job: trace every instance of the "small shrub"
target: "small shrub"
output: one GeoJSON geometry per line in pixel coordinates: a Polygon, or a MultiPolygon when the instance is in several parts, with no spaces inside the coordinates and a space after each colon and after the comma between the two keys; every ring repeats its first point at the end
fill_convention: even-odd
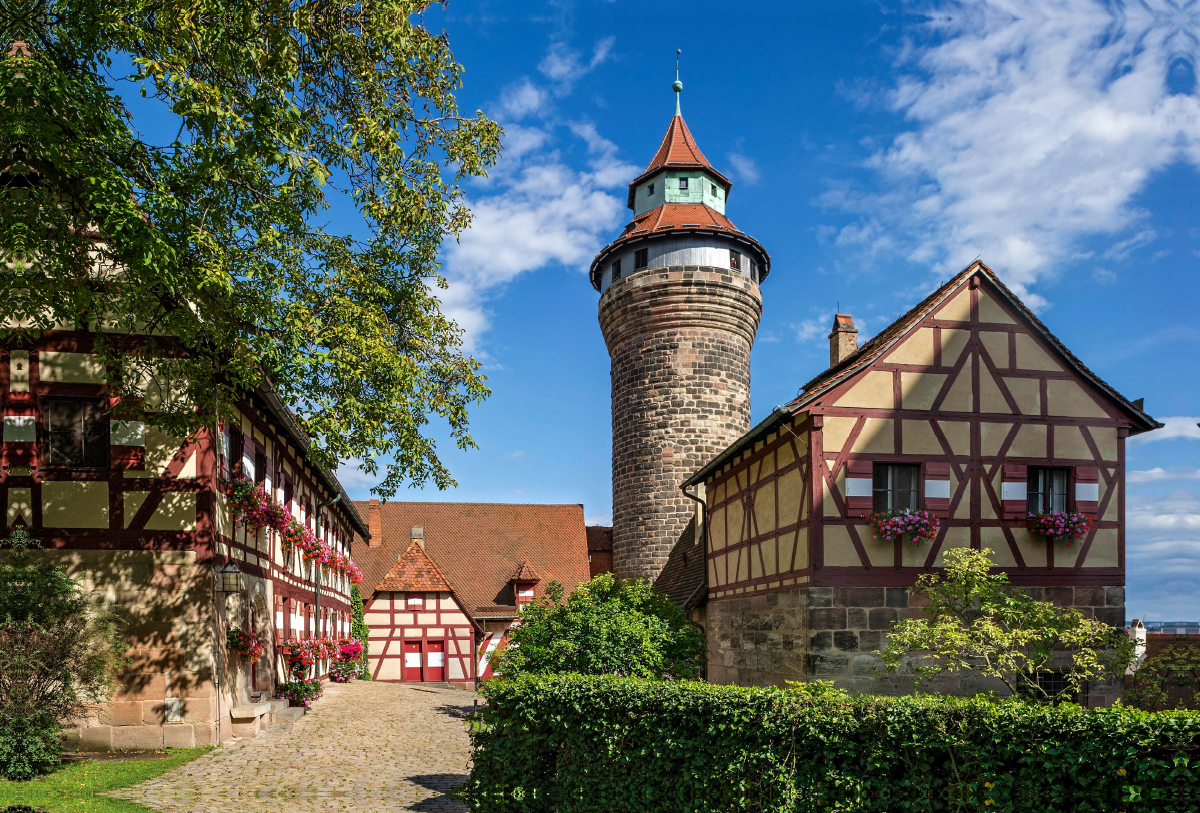
{"type": "Polygon", "coordinates": [[[289,700],[290,705],[307,708],[311,706],[312,702],[319,698],[323,692],[323,687],[319,680],[299,680],[277,684],[276,697],[289,700]]]}

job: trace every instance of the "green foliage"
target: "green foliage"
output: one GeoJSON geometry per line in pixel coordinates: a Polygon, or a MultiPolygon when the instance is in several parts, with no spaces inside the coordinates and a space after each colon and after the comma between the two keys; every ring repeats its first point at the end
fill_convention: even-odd
{"type": "Polygon", "coordinates": [[[621,581],[610,574],[600,574],[574,591],[563,604],[561,585],[551,582],[546,597],[523,607],[521,621],[510,633],[510,643],[497,662],[496,671],[506,678],[526,674],[576,673],[585,674],[608,674],[652,678],[696,678],[706,643],[700,630],[688,621],[683,611],[670,599],[642,580],[621,581]]]}
{"type": "Polygon", "coordinates": [[[1140,664],[1134,673],[1126,682],[1124,700],[1127,704],[1149,711],[1164,710],[1174,708],[1200,710],[1200,647],[1191,644],[1184,639],[1169,644],[1140,664]]]}
{"type": "Polygon", "coordinates": [[[290,706],[308,708],[314,700],[318,699],[323,694],[323,687],[320,681],[316,679],[307,680],[302,677],[298,677],[292,681],[279,683],[276,688],[276,697],[289,700],[290,706]]]}
{"type": "Polygon", "coordinates": [[[1121,707],[1090,710],[1071,704],[1056,706],[980,698],[847,696],[824,690],[815,692],[571,675],[487,682],[482,690],[488,702],[473,738],[473,770],[464,793],[475,813],[688,813],[694,811],[915,812],[1086,813],[1183,813],[1200,807],[1200,714],[1148,713],[1121,707]]]}
{"type": "Polygon", "coordinates": [[[486,173],[499,155],[501,128],[482,114],[462,115],[454,99],[463,73],[444,34],[433,34],[420,23],[431,0],[136,0],[11,0],[0,15],[0,151],[0,296],[9,328],[0,340],[20,340],[66,323],[90,329],[108,368],[109,395],[121,399],[117,411],[141,415],[143,400],[154,409],[149,418],[179,435],[215,421],[231,400],[268,377],[312,439],[311,462],[328,467],[355,456],[370,475],[389,460],[378,494],[392,494],[403,480],[453,484],[425,429],[430,412],[444,418],[458,447],[473,446],[465,409],[489,394],[477,363],[461,352],[461,329],[442,314],[432,288],[445,285],[436,257],[444,237],[457,237],[471,222],[460,182],[486,173]],[[150,114],[177,132],[156,142],[144,137],[127,95],[148,96],[150,114]],[[357,234],[334,234],[324,225],[333,206],[354,207],[363,219],[357,234]]]}
{"type": "Polygon", "coordinates": [[[1054,700],[1038,682],[1038,675],[1061,671],[1074,692],[1080,692],[1087,682],[1122,675],[1131,658],[1133,645],[1123,631],[1086,617],[1078,609],[1062,608],[1031,598],[1023,589],[1009,585],[1007,574],[991,572],[990,550],[958,549],[945,552],[945,573],[921,575],[915,588],[929,597],[928,618],[903,620],[893,623],[882,657],[890,672],[911,666],[923,682],[939,675],[974,670],[1002,681],[1011,692],[1042,701],[1054,700]]]}
{"type": "Polygon", "coordinates": [[[53,813],[146,813],[147,808],[134,803],[102,795],[112,790],[131,786],[166,773],[211,751],[211,746],[190,749],[172,750],[163,759],[120,761],[82,761],[65,764],[49,774],[28,782],[12,782],[0,780],[0,810],[6,810],[7,805],[25,804],[53,813]]]}
{"type": "Polygon", "coordinates": [[[362,595],[358,585],[352,585],[351,592],[352,624],[352,636],[363,645],[358,674],[359,679],[371,681],[368,658],[369,644],[369,629],[365,622],[364,615],[364,607],[362,595]]]}
{"type": "Polygon", "coordinates": [[[111,613],[88,604],[79,588],[63,568],[48,563],[32,550],[37,544],[19,527],[3,545],[11,549],[0,561],[0,775],[8,779],[28,779],[58,763],[61,747],[61,726],[68,721],[81,718],[113,689],[115,676],[125,660],[117,621],[111,613]]]}

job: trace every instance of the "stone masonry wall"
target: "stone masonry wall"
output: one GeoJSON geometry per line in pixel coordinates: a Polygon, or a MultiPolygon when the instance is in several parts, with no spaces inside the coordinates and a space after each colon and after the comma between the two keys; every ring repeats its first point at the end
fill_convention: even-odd
{"type": "MultiPolygon", "coordinates": [[[[923,595],[910,593],[906,588],[865,587],[814,587],[808,589],[808,613],[811,680],[832,680],[837,687],[865,693],[902,694],[914,690],[911,676],[900,673],[890,675],[883,673],[882,662],[874,653],[886,644],[886,632],[894,621],[920,616],[928,601],[923,595]]],[[[1033,598],[1080,610],[1085,616],[1124,628],[1124,587],[1065,587],[1025,587],[1033,598]]],[[[992,690],[1003,694],[1006,690],[1000,681],[971,674],[965,674],[937,682],[928,688],[941,692],[966,695],[992,690]]],[[[1090,705],[1108,705],[1121,695],[1117,686],[1094,684],[1090,688],[1090,705]]]]}
{"type": "Polygon", "coordinates": [[[705,622],[708,652],[707,679],[713,683],[744,685],[784,685],[785,681],[799,681],[807,679],[809,674],[806,622],[808,607],[808,592],[802,589],[761,594],[745,598],[725,599],[707,602],[705,622]]]}
{"type": "Polygon", "coordinates": [[[693,515],[696,505],[679,491],[680,484],[750,428],[750,353],[761,312],[761,300],[756,283],[735,273],[712,268],[672,267],[638,272],[611,285],[600,299],[599,319],[611,357],[613,455],[613,570],[620,578],[655,578],[693,515]]]}
{"type": "MultiPolygon", "coordinates": [[[[744,598],[709,601],[707,607],[708,678],[711,682],[744,685],[783,685],[785,681],[816,680],[832,681],[838,688],[865,693],[898,695],[914,691],[912,674],[886,674],[875,652],[885,647],[887,630],[894,621],[920,616],[928,601],[921,594],[912,594],[905,588],[879,587],[811,587],[744,598]]],[[[1080,610],[1086,616],[1123,629],[1125,621],[1125,593],[1123,587],[1026,587],[1033,598],[1080,610]]],[[[1003,694],[1006,690],[1000,681],[971,673],[934,682],[928,689],[951,694],[968,695],[990,690],[1003,694]]],[[[1089,688],[1089,705],[1108,706],[1121,695],[1119,685],[1093,683],[1089,688]]]]}

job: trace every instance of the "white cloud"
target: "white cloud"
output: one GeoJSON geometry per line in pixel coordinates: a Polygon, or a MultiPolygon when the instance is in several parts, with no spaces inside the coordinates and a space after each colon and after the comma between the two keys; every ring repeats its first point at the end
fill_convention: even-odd
{"type": "Polygon", "coordinates": [[[352,458],[341,462],[336,472],[337,479],[352,499],[365,499],[370,496],[369,491],[383,479],[381,475],[370,475],[362,470],[362,460],[352,458]]]}
{"type": "Polygon", "coordinates": [[[803,344],[813,342],[818,339],[826,339],[832,324],[832,313],[792,323],[790,326],[795,334],[796,341],[803,344]]]}
{"type": "Polygon", "coordinates": [[[1127,509],[1127,568],[1129,580],[1127,616],[1162,620],[1166,618],[1194,618],[1200,605],[1200,496],[1181,490],[1160,498],[1131,497],[1127,509]]]}
{"type": "Polygon", "coordinates": [[[1152,469],[1129,471],[1126,476],[1129,483],[1142,483],[1181,480],[1200,480],[1200,469],[1192,470],[1166,470],[1160,467],[1156,467],[1152,469]]]}
{"type": "Polygon", "coordinates": [[[1134,436],[1129,439],[1130,444],[1138,444],[1179,438],[1194,439],[1200,439],[1200,417],[1194,416],[1175,416],[1157,419],[1165,425],[1159,429],[1134,436]]]}
{"type": "Polygon", "coordinates": [[[1116,273],[1108,269],[1098,267],[1092,270],[1092,277],[1095,282],[1102,285],[1115,283],[1117,279],[1116,273]]]}
{"type": "Polygon", "coordinates": [[[549,79],[556,84],[555,93],[559,95],[569,93],[574,82],[602,64],[609,58],[616,37],[609,36],[596,42],[590,59],[584,62],[580,53],[561,42],[554,43],[547,54],[539,64],[539,70],[549,79]]]}
{"type": "MultiPolygon", "coordinates": [[[[624,196],[613,192],[638,174],[639,168],[620,159],[616,144],[602,135],[591,121],[568,122],[564,129],[587,148],[586,169],[572,165],[563,155],[562,126],[553,119],[549,91],[525,77],[501,93],[497,115],[505,124],[505,154],[488,181],[477,184],[468,202],[473,214],[472,225],[457,242],[444,246],[441,258],[449,289],[436,291],[445,313],[464,329],[464,350],[493,363],[480,343],[490,324],[488,302],[521,274],[558,264],[584,271],[594,256],[617,232],[623,216],[624,196]],[[541,117],[539,126],[517,123],[521,118],[541,117]]],[[[605,61],[613,41],[609,38],[598,43],[589,63],[571,62],[571,52],[554,45],[542,65],[543,73],[559,82],[558,94],[574,79],[605,61]]]]}
{"type": "MultiPolygon", "coordinates": [[[[979,2],[936,2],[925,5],[921,32],[932,44],[906,43],[897,66],[904,74],[883,98],[913,125],[868,161],[884,180],[884,191],[868,193],[834,189],[823,198],[828,205],[859,214],[857,231],[843,230],[847,243],[871,252],[888,239],[904,240],[894,248],[912,261],[930,264],[935,275],[958,270],[978,253],[1035,307],[1046,303],[1027,289],[1062,266],[1080,237],[1100,233],[1119,234],[1144,218],[1133,202],[1150,175],[1177,161],[1200,163],[1200,98],[1170,92],[1166,79],[1174,60],[1200,61],[1200,4],[1167,0],[1128,2],[1092,0],[983,0],[979,2]]],[[[1114,258],[1154,239],[1145,229],[1112,248],[1114,258]]]]}
{"type": "Polygon", "coordinates": [[[728,153],[727,158],[734,171],[735,176],[740,180],[749,185],[756,184],[760,177],[760,173],[755,161],[747,156],[737,153],[728,153]]]}
{"type": "Polygon", "coordinates": [[[1144,229],[1128,239],[1117,242],[1105,252],[1105,257],[1123,261],[1128,258],[1133,251],[1154,241],[1158,235],[1153,229],[1144,229]]]}

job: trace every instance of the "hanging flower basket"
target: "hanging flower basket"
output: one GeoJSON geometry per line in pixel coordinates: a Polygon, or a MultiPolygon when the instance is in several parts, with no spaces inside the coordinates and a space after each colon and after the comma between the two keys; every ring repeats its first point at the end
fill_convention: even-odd
{"type": "Polygon", "coordinates": [[[1031,534],[1043,536],[1050,542],[1063,537],[1069,546],[1073,545],[1074,541],[1084,539],[1095,527],[1094,519],[1089,514],[1061,512],[1028,514],[1027,527],[1031,534]]]}
{"type": "Polygon", "coordinates": [[[930,511],[914,509],[904,509],[897,511],[882,511],[872,514],[868,520],[874,538],[892,541],[908,536],[913,545],[925,540],[935,540],[940,524],[940,519],[930,511]]]}
{"type": "Polygon", "coordinates": [[[239,655],[246,663],[252,663],[258,660],[265,652],[266,644],[263,638],[253,631],[238,627],[230,626],[227,631],[227,648],[229,652],[239,655]]]}

